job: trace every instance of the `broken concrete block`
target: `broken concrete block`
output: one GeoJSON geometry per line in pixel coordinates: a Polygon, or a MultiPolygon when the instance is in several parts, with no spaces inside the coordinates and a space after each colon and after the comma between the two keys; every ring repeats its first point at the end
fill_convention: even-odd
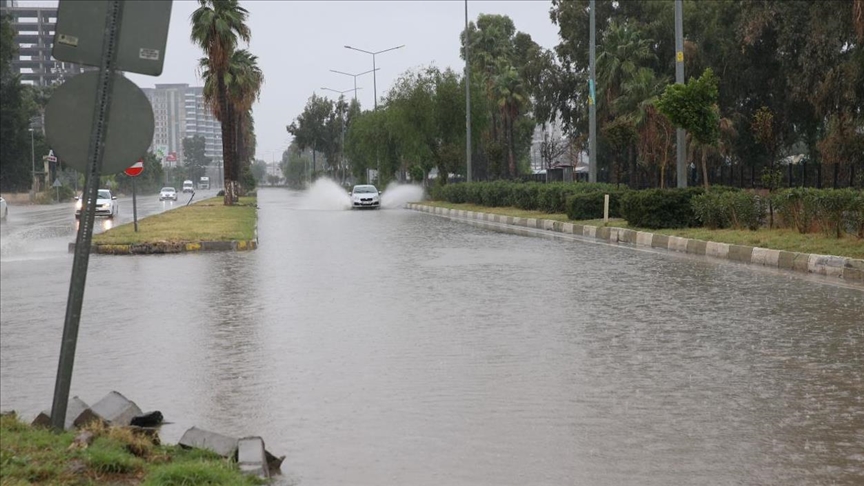
{"type": "Polygon", "coordinates": [[[160,411],[152,411],[135,417],[131,420],[130,425],[134,426],[143,427],[154,427],[162,424],[164,417],[160,411]]]}
{"type": "Polygon", "coordinates": [[[238,440],[237,459],[238,466],[243,473],[253,475],[265,479],[269,479],[269,470],[265,453],[264,442],[262,437],[245,437],[238,440]]]}
{"type": "MultiPolygon", "coordinates": [[[[79,422],[85,423],[97,418],[88,405],[76,396],[71,399],[67,405],[66,415],[64,425],[64,430],[70,430],[77,426],[79,422]]],[[[51,423],[51,410],[47,410],[42,412],[33,420],[32,425],[39,426],[50,427],[51,423]]]]}
{"type": "Polygon", "coordinates": [[[281,466],[286,456],[284,455],[278,457],[274,455],[265,449],[265,454],[268,466],[271,473],[277,472],[281,472],[281,466]]]}
{"type": "Polygon", "coordinates": [[[238,440],[234,438],[194,427],[192,427],[185,432],[178,443],[181,447],[205,449],[212,451],[221,456],[227,458],[234,458],[238,447],[238,440]]]}
{"type": "MultiPolygon", "coordinates": [[[[100,419],[108,424],[115,426],[128,426],[134,417],[142,415],[141,409],[134,403],[116,391],[112,391],[89,409],[100,419]]],[[[75,426],[82,426],[79,420],[75,420],[75,426]]]]}

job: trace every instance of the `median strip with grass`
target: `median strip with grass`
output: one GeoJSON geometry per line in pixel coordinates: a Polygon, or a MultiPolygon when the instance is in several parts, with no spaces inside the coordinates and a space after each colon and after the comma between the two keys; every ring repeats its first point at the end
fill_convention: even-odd
{"type": "Polygon", "coordinates": [[[57,434],[45,428],[34,427],[22,422],[13,414],[0,416],[0,484],[7,485],[49,484],[58,486],[96,484],[112,484],[154,486],[187,485],[252,485],[265,483],[252,477],[242,474],[234,461],[223,459],[214,453],[196,449],[188,450],[175,446],[165,446],[144,435],[138,434],[127,428],[107,428],[95,424],[84,429],[96,438],[88,445],[75,440],[77,432],[65,432],[57,434]]]}
{"type": "Polygon", "coordinates": [[[249,250],[257,247],[256,227],[257,221],[257,212],[256,199],[252,197],[243,197],[235,206],[224,206],[221,198],[208,199],[195,204],[155,215],[139,220],[139,231],[135,232],[133,223],[121,225],[93,237],[93,252],[116,254],[167,253],[193,251],[222,250],[249,250]]]}

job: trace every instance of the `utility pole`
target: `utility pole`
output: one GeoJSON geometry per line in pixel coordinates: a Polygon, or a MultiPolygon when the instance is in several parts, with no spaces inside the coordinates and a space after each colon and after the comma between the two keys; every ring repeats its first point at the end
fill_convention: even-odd
{"type": "Polygon", "coordinates": [[[590,0],[589,7],[590,11],[589,30],[590,28],[589,41],[589,60],[590,68],[589,93],[589,182],[593,183],[597,183],[597,146],[596,107],[596,90],[595,86],[596,76],[596,29],[595,25],[596,19],[596,5],[595,0],[590,0]]]}
{"type": "Polygon", "coordinates": [[[468,5],[468,0],[465,0],[465,78],[466,100],[466,161],[467,165],[466,172],[466,182],[472,182],[472,165],[471,114],[470,91],[470,81],[471,77],[470,72],[469,42],[468,5]]]}
{"type": "MultiPolygon", "coordinates": [[[[675,64],[676,78],[676,84],[684,84],[684,63],[683,40],[683,11],[682,0],[675,0],[675,34],[676,56],[675,64]]],[[[686,159],[686,134],[684,128],[677,128],[676,133],[677,161],[677,188],[684,188],[688,186],[686,159]]]]}

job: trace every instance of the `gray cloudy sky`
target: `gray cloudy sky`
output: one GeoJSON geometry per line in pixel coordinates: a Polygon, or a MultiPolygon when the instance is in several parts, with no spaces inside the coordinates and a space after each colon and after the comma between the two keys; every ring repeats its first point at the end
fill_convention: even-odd
{"type": "MultiPolygon", "coordinates": [[[[345,44],[369,51],[377,51],[404,44],[405,48],[377,55],[377,81],[379,98],[399,75],[407,70],[432,64],[461,71],[464,65],[459,57],[459,35],[464,26],[464,2],[460,0],[416,1],[292,1],[263,0],[240,2],[248,11],[252,38],[249,48],[258,58],[266,79],[259,101],[254,107],[258,149],[257,158],[269,161],[279,158],[291,139],[285,128],[301,111],[313,92],[331,97],[339,96],[319,88],[326,87],[342,91],[353,87],[352,78],[329,72],[333,69],[357,74],[372,69],[372,56],[343,48],[345,44]]],[[[164,70],[160,77],[129,75],[140,87],[151,87],[158,83],[178,83],[201,84],[196,71],[197,61],[203,53],[189,41],[189,17],[198,4],[189,0],[174,0],[164,70]]],[[[550,0],[489,1],[469,0],[469,19],[475,19],[480,12],[509,15],[518,30],[528,33],[541,46],[551,48],[558,42],[557,29],[549,19],[550,0]]],[[[358,78],[358,98],[365,109],[373,105],[373,82],[371,74],[358,78]]],[[[52,1],[20,2],[20,4],[57,5],[52,1]]]]}

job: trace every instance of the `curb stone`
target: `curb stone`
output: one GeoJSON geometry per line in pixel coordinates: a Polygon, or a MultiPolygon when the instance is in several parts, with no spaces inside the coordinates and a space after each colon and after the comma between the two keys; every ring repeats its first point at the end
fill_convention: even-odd
{"type": "MultiPolygon", "coordinates": [[[[251,240],[207,241],[175,242],[157,242],[137,244],[91,244],[91,253],[115,255],[173,254],[181,253],[221,251],[250,251],[258,248],[258,238],[251,240]]],[[[75,249],[75,242],[68,244],[68,252],[73,253],[75,249]]]]}
{"type": "MultiPolygon", "coordinates": [[[[561,233],[572,234],[615,243],[621,243],[634,246],[664,249],[671,251],[770,267],[843,279],[851,283],[864,284],[864,260],[828,255],[811,254],[699,240],[658,234],[617,227],[602,227],[576,224],[544,219],[512,217],[487,213],[464,211],[409,203],[405,207],[412,210],[432,213],[458,219],[489,221],[498,222],[509,226],[524,227],[561,233]]],[[[71,252],[74,244],[70,244],[71,252]]]]}

